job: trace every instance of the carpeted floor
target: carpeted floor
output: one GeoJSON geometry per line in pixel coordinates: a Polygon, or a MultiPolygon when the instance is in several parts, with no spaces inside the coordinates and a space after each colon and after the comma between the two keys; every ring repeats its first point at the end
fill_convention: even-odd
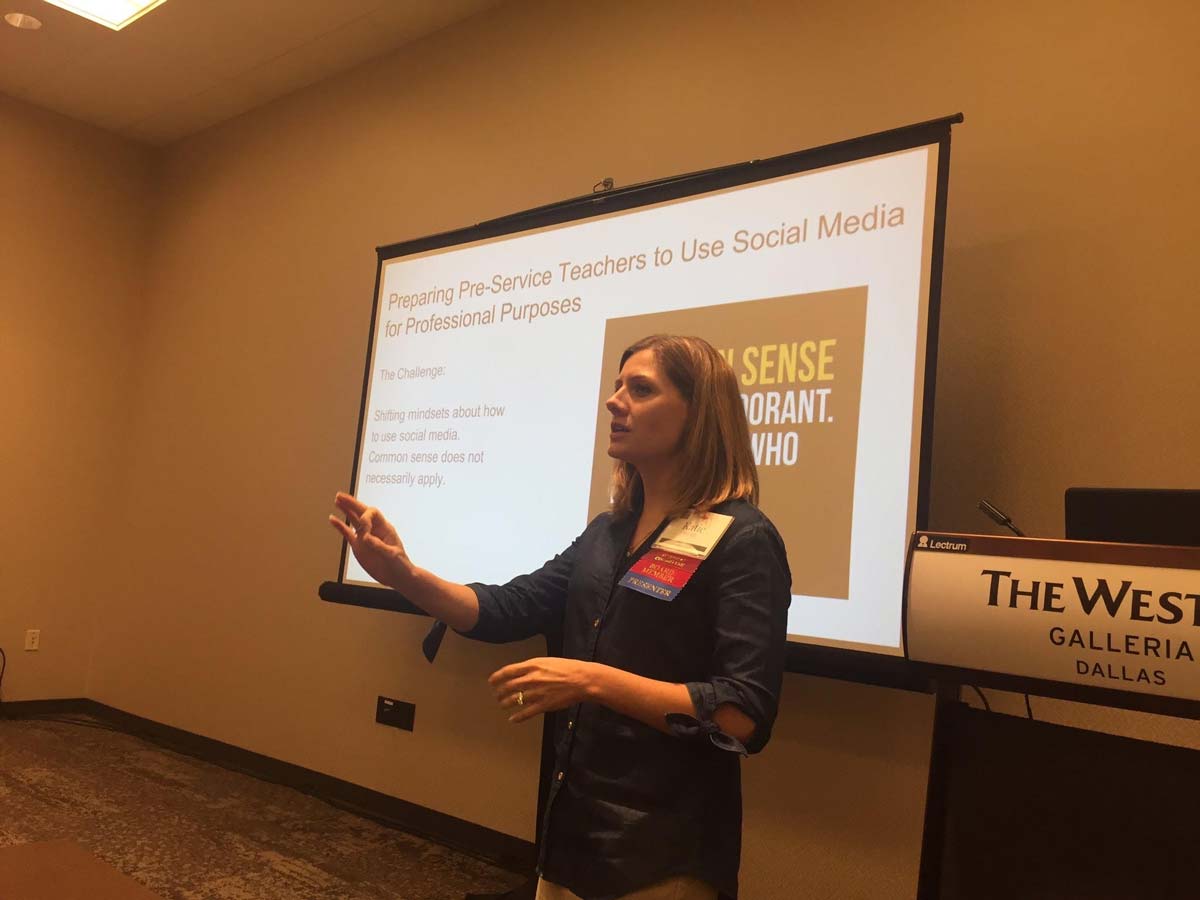
{"type": "Polygon", "coordinates": [[[165,750],[133,736],[104,729],[35,720],[0,720],[0,847],[68,837],[166,900],[453,900],[460,900],[466,892],[499,892],[514,886],[523,879],[471,857],[337,809],[309,796],[165,750]]]}

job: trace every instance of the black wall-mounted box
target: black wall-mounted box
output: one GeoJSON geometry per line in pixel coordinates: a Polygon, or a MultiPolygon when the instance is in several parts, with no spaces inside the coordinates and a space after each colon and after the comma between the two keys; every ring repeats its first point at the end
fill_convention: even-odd
{"type": "Polygon", "coordinates": [[[415,705],[410,703],[382,696],[378,696],[377,703],[375,722],[409,731],[413,731],[415,715],[415,705]]]}

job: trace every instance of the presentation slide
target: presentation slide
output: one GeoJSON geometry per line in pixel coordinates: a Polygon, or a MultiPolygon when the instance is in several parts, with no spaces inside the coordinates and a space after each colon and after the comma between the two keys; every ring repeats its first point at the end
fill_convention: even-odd
{"type": "MultiPolygon", "coordinates": [[[[938,145],[930,145],[483,241],[382,260],[354,494],[393,520],[414,562],[452,580],[502,582],[535,568],[565,547],[608,503],[607,398],[624,348],[645,335],[662,332],[701,335],[728,357],[740,383],[762,487],[761,506],[785,539],[794,581],[788,628],[792,640],[886,653],[901,653],[901,601],[907,542],[915,523],[938,145]]],[[[342,580],[350,584],[375,584],[349,555],[342,580]]]]}

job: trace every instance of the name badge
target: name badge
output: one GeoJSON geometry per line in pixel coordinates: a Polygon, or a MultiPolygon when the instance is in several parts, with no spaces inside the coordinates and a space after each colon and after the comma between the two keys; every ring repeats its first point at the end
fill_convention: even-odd
{"type": "Polygon", "coordinates": [[[673,600],[693,576],[703,560],[707,558],[732,521],[732,516],[709,513],[702,513],[676,519],[669,523],[651,549],[632,566],[620,581],[620,585],[646,595],[667,601],[673,600]]]}
{"type": "Polygon", "coordinates": [[[674,519],[667,525],[653,545],[654,549],[667,550],[700,560],[706,559],[733,521],[732,516],[707,512],[709,513],[697,513],[674,519]]]}

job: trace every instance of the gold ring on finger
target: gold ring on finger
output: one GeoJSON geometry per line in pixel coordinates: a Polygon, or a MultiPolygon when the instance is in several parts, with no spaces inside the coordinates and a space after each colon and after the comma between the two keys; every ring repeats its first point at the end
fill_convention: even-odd
{"type": "Polygon", "coordinates": [[[524,706],[524,698],[523,691],[519,690],[516,694],[516,702],[518,706],[524,706]]]}

